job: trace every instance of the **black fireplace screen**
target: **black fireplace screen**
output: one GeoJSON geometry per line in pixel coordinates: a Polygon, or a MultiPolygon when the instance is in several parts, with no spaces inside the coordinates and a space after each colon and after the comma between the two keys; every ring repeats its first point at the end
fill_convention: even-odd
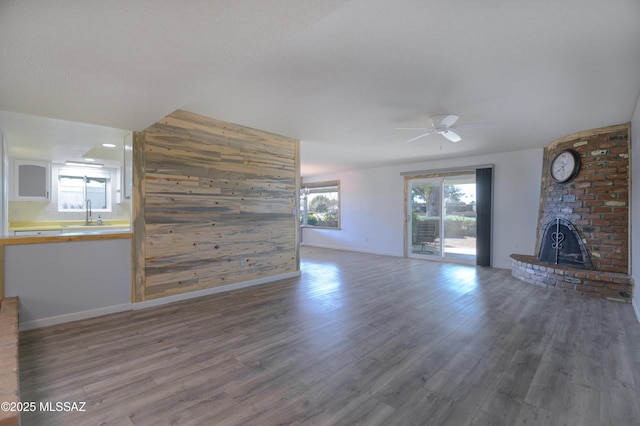
{"type": "Polygon", "coordinates": [[[548,263],[562,265],[578,269],[586,269],[593,270],[593,266],[586,248],[579,234],[574,226],[569,222],[563,219],[555,219],[547,224],[544,229],[539,254],[539,260],[548,263]]]}

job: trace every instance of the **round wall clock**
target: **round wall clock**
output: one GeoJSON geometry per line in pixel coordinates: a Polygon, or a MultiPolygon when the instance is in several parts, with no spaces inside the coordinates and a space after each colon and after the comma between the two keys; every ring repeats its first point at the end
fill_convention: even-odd
{"type": "Polygon", "coordinates": [[[558,153],[552,161],[550,167],[550,172],[553,179],[559,183],[567,183],[574,179],[578,174],[580,167],[580,157],[578,153],[572,149],[562,150],[559,154],[558,153]]]}

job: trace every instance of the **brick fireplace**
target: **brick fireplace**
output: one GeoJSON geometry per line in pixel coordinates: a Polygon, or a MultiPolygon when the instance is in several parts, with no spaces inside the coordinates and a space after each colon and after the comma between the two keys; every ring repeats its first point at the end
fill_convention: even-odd
{"type": "Polygon", "coordinates": [[[630,303],[633,289],[633,280],[629,273],[629,191],[629,154],[630,124],[622,124],[577,133],[555,140],[545,148],[544,153],[541,192],[537,231],[536,256],[512,254],[512,275],[529,283],[558,288],[587,296],[630,303]],[[552,178],[549,168],[556,155],[569,148],[579,155],[579,170],[575,178],[565,183],[558,183],[552,178]],[[569,229],[580,247],[570,255],[562,255],[567,249],[569,229]],[[564,257],[585,259],[583,266],[569,261],[559,261],[564,257]]]}

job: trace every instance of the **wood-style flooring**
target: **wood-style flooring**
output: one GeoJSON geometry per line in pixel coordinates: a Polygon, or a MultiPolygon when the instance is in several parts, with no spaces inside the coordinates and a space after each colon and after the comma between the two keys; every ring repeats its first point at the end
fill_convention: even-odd
{"type": "Polygon", "coordinates": [[[21,333],[20,351],[21,401],[86,402],[85,412],[49,412],[23,413],[22,425],[456,425],[640,425],[640,326],[630,305],[596,300],[525,284],[504,270],[302,247],[302,277],[144,310],[121,313],[21,333]]]}

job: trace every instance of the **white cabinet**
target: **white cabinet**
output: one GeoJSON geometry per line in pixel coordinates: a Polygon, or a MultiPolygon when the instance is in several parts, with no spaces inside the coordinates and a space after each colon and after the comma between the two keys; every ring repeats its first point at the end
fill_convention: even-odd
{"type": "Polygon", "coordinates": [[[12,199],[16,200],[33,201],[45,201],[50,199],[50,182],[51,168],[49,162],[22,160],[14,160],[14,176],[13,195],[12,199]]]}

